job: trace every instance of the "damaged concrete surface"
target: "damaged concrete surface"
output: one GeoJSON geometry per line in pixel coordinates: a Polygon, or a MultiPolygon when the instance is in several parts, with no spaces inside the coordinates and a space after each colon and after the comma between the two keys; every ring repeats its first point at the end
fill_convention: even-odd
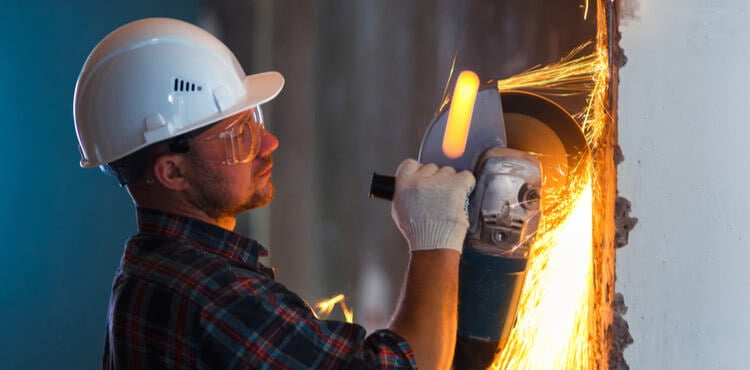
{"type": "Polygon", "coordinates": [[[620,293],[616,293],[613,305],[614,317],[611,329],[612,344],[609,359],[609,370],[629,370],[630,368],[624,357],[624,351],[627,346],[633,343],[633,339],[629,332],[629,327],[627,321],[623,318],[627,311],[627,307],[625,304],[623,295],[620,293]]]}
{"type": "Polygon", "coordinates": [[[615,210],[616,233],[615,236],[615,248],[621,248],[628,244],[629,238],[629,233],[635,226],[638,222],[638,219],[634,217],[630,217],[631,207],[631,202],[627,199],[623,197],[617,197],[616,201],[615,210]]]}

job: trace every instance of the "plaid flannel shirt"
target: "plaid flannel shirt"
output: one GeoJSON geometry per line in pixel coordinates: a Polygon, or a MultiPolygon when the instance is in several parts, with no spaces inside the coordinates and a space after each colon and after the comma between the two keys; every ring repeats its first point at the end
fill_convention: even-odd
{"type": "Polygon", "coordinates": [[[128,241],[120,266],[115,276],[109,305],[103,369],[328,369],[351,368],[360,369],[415,368],[414,354],[405,340],[389,330],[379,330],[366,337],[364,328],[358,325],[316,318],[306,302],[274,280],[273,271],[259,263],[259,257],[267,255],[267,251],[255,241],[199,220],[138,208],[139,233],[128,241]]]}

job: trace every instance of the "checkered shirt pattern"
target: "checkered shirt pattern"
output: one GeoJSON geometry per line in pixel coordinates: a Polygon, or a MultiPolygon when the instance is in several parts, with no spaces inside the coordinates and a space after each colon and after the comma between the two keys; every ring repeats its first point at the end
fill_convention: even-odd
{"type": "Polygon", "coordinates": [[[109,306],[103,369],[389,369],[416,368],[413,352],[404,339],[389,330],[379,330],[367,336],[362,326],[331,320],[319,320],[305,301],[274,280],[273,271],[259,263],[259,257],[268,255],[266,249],[255,241],[202,221],[147,209],[139,208],[137,212],[139,232],[127,242],[121,263],[115,275],[109,306]]]}

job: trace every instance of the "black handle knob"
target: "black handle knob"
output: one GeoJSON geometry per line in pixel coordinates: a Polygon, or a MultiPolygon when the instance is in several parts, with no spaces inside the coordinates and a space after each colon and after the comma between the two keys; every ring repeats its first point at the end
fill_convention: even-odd
{"type": "Polygon", "coordinates": [[[370,198],[378,198],[390,201],[393,199],[395,188],[395,177],[374,173],[371,181],[370,194],[369,193],[370,198]]]}

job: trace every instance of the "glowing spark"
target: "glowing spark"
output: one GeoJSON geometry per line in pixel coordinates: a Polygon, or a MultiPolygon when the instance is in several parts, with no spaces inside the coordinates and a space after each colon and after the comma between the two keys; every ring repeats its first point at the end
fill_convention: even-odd
{"type": "Polygon", "coordinates": [[[467,141],[473,113],[474,105],[479,85],[479,79],[475,72],[469,71],[462,71],[457,80],[451,103],[442,144],[443,153],[449,158],[455,159],[460,157],[465,151],[467,141]]]}
{"type": "Polygon", "coordinates": [[[584,20],[587,20],[587,18],[589,10],[589,0],[586,0],[585,3],[584,20]]]}
{"type": "MultiPolygon", "coordinates": [[[[443,95],[443,99],[441,105],[438,110],[438,112],[442,111],[442,110],[450,101],[449,97],[448,96],[449,83],[448,82],[444,88],[443,95]]],[[[455,52],[449,72],[447,81],[450,81],[454,73],[458,55],[458,50],[455,51],[455,52]]]]}
{"type": "Polygon", "coordinates": [[[518,319],[505,347],[492,367],[499,369],[584,369],[591,356],[589,349],[588,322],[591,304],[592,258],[592,229],[591,184],[589,175],[585,172],[572,187],[556,194],[546,194],[544,202],[558,204],[555,209],[547,210],[540,226],[530,261],[529,270],[519,305],[518,319]]]}
{"type": "MultiPolygon", "coordinates": [[[[574,170],[567,188],[545,193],[543,204],[554,205],[554,209],[545,209],[530,258],[530,264],[519,305],[516,323],[505,346],[494,361],[492,369],[595,369],[606,368],[610,341],[606,331],[610,318],[609,298],[613,275],[613,247],[605,233],[610,232],[609,226],[600,226],[606,223],[613,224],[613,220],[607,220],[608,201],[612,188],[613,166],[604,154],[582,161],[574,170]]],[[[611,151],[612,119],[607,110],[609,93],[609,53],[604,0],[598,0],[597,5],[597,39],[594,52],[588,56],[576,57],[588,44],[584,44],[557,63],[544,67],[537,67],[497,83],[498,90],[517,89],[532,89],[544,94],[561,96],[588,94],[587,106],[578,116],[591,150],[601,152],[611,151]]]]}
{"type": "Polygon", "coordinates": [[[519,74],[497,82],[498,90],[525,89],[532,89],[541,91],[548,95],[566,96],[575,95],[580,95],[592,90],[593,74],[599,70],[606,70],[607,64],[602,65],[597,54],[593,54],[577,57],[584,49],[592,44],[587,42],[571,51],[568,55],[556,63],[543,67],[537,66],[519,74]]]}
{"type": "Polygon", "coordinates": [[[344,294],[340,294],[328,299],[319,301],[315,306],[317,311],[316,316],[322,319],[327,319],[331,314],[336,305],[336,304],[340,304],[343,313],[345,318],[346,322],[351,323],[353,322],[353,310],[346,305],[345,298],[344,294]]]}

